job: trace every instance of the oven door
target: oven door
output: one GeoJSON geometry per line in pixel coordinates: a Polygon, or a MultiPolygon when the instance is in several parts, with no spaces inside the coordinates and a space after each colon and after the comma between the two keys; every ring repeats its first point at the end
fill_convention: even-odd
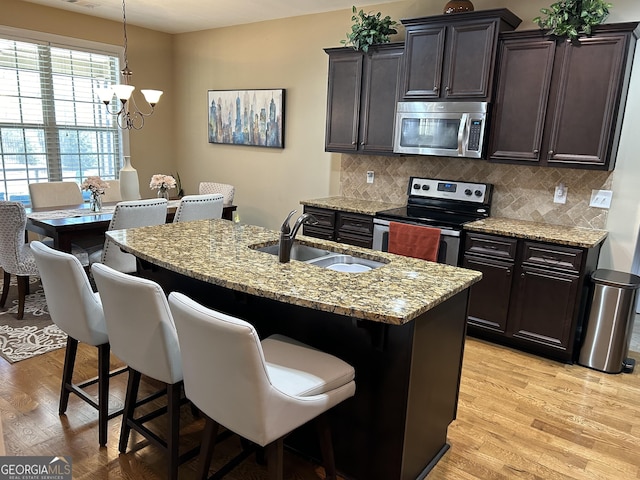
{"type": "MultiPolygon", "coordinates": [[[[455,266],[459,266],[460,238],[460,230],[445,228],[441,228],[440,244],[438,254],[438,262],[455,266]]],[[[389,220],[374,218],[373,240],[372,249],[374,250],[388,252],[389,228],[389,220]]],[[[422,226],[427,226],[416,222],[402,221],[398,223],[407,223],[422,226]]]]}

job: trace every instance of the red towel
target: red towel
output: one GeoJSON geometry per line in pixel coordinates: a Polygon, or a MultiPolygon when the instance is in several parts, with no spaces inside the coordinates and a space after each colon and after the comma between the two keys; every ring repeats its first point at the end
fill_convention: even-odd
{"type": "Polygon", "coordinates": [[[394,222],[390,222],[389,231],[388,251],[392,253],[432,261],[437,261],[441,230],[438,228],[426,227],[394,222]]]}

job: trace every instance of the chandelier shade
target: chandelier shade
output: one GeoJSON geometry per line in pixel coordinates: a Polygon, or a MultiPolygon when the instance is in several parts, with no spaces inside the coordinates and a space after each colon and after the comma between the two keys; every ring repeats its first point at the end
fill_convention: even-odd
{"type": "Polygon", "coordinates": [[[136,104],[133,94],[136,87],[130,84],[133,73],[128,66],[128,43],[126,25],[126,9],[125,0],[122,1],[123,18],[124,46],[124,67],[121,71],[122,79],[122,83],[113,85],[108,85],[102,88],[97,89],[97,94],[100,99],[105,105],[108,113],[117,117],[117,123],[120,128],[125,129],[141,129],[144,125],[145,118],[153,114],[155,106],[158,102],[163,92],[159,90],[147,89],[142,89],[141,92],[150,107],[147,112],[141,111],[136,104]],[[120,102],[120,108],[116,111],[109,110],[109,106],[115,95],[120,102]]]}

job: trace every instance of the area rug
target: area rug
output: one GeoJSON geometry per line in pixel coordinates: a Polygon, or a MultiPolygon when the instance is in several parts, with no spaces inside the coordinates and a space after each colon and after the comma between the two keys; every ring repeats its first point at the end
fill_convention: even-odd
{"type": "MultiPolygon", "coordinates": [[[[18,301],[16,277],[12,276],[9,294],[4,308],[0,308],[0,356],[10,363],[14,363],[23,360],[57,349],[65,347],[67,335],[52,323],[46,304],[43,288],[39,277],[30,277],[30,293],[26,296],[24,316],[23,320],[17,320],[18,301]]],[[[2,277],[0,277],[0,292],[3,287],[2,277]]]]}

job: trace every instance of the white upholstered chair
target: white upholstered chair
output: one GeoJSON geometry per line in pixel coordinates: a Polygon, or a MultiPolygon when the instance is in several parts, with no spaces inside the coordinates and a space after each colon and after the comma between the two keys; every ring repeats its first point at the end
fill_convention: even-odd
{"type": "Polygon", "coordinates": [[[206,219],[217,219],[222,218],[223,208],[223,195],[219,194],[205,194],[201,195],[189,195],[183,196],[177,209],[173,221],[174,223],[206,219]]]}
{"type": "MultiPolygon", "coordinates": [[[[116,206],[108,230],[114,230],[159,225],[166,223],[167,207],[167,199],[149,199],[118,202],[116,206]]],[[[90,263],[104,263],[121,272],[130,273],[136,272],[136,257],[124,252],[107,237],[105,240],[103,248],[92,253],[89,258],[90,263]]]]}
{"type": "Polygon", "coordinates": [[[70,254],[53,249],[38,241],[33,241],[30,246],[38,266],[51,319],[68,336],[63,370],[59,409],[61,415],[66,412],[70,393],[75,394],[98,410],[99,438],[100,447],[107,444],[107,420],[120,414],[122,410],[109,414],[109,377],[124,372],[127,368],[121,368],[110,372],[110,348],[102,305],[99,295],[93,291],[85,271],[77,258],[70,254]],[[77,349],[79,341],[98,348],[98,377],[79,384],[73,384],[73,375],[77,349]],[[82,389],[96,383],[98,384],[98,399],[96,404],[93,396],[82,389]]]}
{"type": "Polygon", "coordinates": [[[79,187],[76,182],[66,181],[57,181],[53,182],[29,183],[29,191],[31,199],[31,204],[33,208],[48,207],[52,207],[82,204],[84,201],[79,187]]]}
{"type": "Polygon", "coordinates": [[[29,276],[38,275],[38,268],[30,249],[29,244],[25,242],[26,212],[23,204],[19,202],[0,201],[0,266],[4,270],[2,295],[0,299],[0,307],[4,307],[9,292],[11,275],[16,275],[18,288],[18,306],[17,319],[23,319],[26,296],[29,292],[29,276]]]}
{"type": "Polygon", "coordinates": [[[210,182],[201,182],[199,185],[199,194],[222,194],[224,198],[223,202],[224,206],[230,206],[233,202],[235,192],[235,188],[233,185],[220,183],[210,182]]]}
{"type": "Polygon", "coordinates": [[[260,446],[266,446],[268,465],[271,479],[282,478],[283,437],[296,428],[315,418],[323,419],[325,430],[321,430],[321,444],[327,479],[336,479],[331,442],[323,413],[355,394],[354,368],[342,360],[284,336],[272,335],[261,342],[255,329],[252,325],[240,319],[206,308],[180,293],[172,292],[168,297],[179,338],[186,395],[207,418],[197,478],[206,479],[219,424],[260,446]]]}
{"type": "Polygon", "coordinates": [[[122,273],[102,264],[94,264],[91,269],[102,300],[111,347],[115,355],[130,367],[130,373],[125,402],[119,446],[119,451],[125,454],[131,429],[135,430],[156,446],[164,448],[168,457],[169,479],[177,480],[179,461],[178,449],[179,437],[180,397],[182,392],[183,378],[178,339],[173,320],[164,292],[158,284],[152,281],[122,273]],[[141,374],[164,383],[168,404],[167,408],[169,428],[166,441],[155,435],[150,435],[148,429],[144,427],[144,417],[138,419],[134,417],[141,374]]]}
{"type": "Polygon", "coordinates": [[[122,198],[120,190],[120,180],[107,180],[105,181],[110,187],[105,189],[102,200],[104,202],[118,202],[122,201],[122,198]]]}

